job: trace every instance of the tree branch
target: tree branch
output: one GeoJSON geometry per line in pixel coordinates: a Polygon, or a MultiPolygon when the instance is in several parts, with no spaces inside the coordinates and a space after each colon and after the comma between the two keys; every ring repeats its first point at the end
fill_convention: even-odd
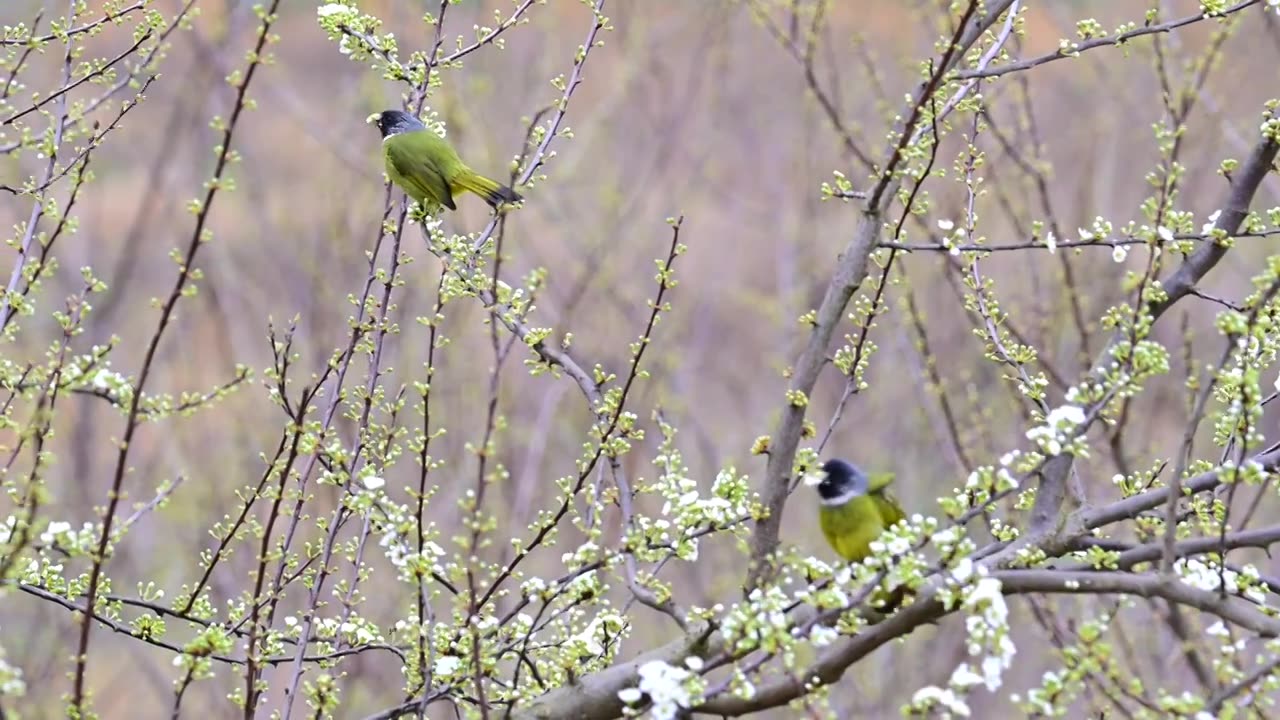
{"type": "MultiPolygon", "coordinates": [[[[985,15],[976,15],[977,3],[971,3],[958,24],[956,32],[932,75],[914,97],[911,116],[900,129],[899,139],[887,158],[880,180],[864,204],[860,221],[854,235],[840,256],[817,313],[814,328],[793,369],[789,395],[809,397],[826,362],[827,349],[849,301],[866,276],[868,260],[879,242],[883,217],[901,181],[895,171],[905,148],[913,138],[926,104],[964,53],[1013,4],[1014,0],[1000,0],[989,4],[985,15]]],[[[758,522],[751,540],[751,563],[746,588],[756,587],[771,571],[771,557],[778,546],[782,514],[788,496],[789,478],[802,434],[805,415],[805,404],[787,401],[771,441],[762,496],[768,514],[758,522]]]]}
{"type": "Polygon", "coordinates": [[[1176,20],[1140,28],[1111,37],[1097,38],[1073,45],[1068,52],[1061,50],[1024,60],[989,69],[979,69],[958,72],[957,79],[975,79],[997,77],[1033,68],[1046,63],[1066,58],[1073,58],[1086,51],[1101,47],[1118,46],[1138,37],[1153,34],[1170,32],[1175,29],[1207,19],[1225,17],[1259,3],[1259,0],[1247,0],[1224,10],[1219,15],[1209,16],[1203,12],[1176,20]]]}
{"type": "MultiPolygon", "coordinates": [[[[1078,513],[1079,525],[1082,529],[1087,530],[1102,527],[1123,520],[1135,517],[1142,512],[1153,509],[1166,502],[1173,489],[1166,487],[1144,492],[1099,508],[1085,508],[1078,513]]],[[[1212,489],[1220,484],[1217,470],[1192,477],[1182,483],[1183,494],[1192,494],[1212,489]]],[[[1280,468],[1280,447],[1276,447],[1254,456],[1249,461],[1257,463],[1270,472],[1280,468]]]]}
{"type": "MultiPolygon", "coordinates": [[[[1230,236],[1238,231],[1249,211],[1249,206],[1263,179],[1270,171],[1280,146],[1272,139],[1263,137],[1243,164],[1233,175],[1230,187],[1222,202],[1221,211],[1214,227],[1230,236]]],[[[1062,525],[1057,522],[1065,499],[1066,479],[1072,469],[1074,456],[1061,455],[1051,459],[1044,467],[1033,513],[1032,530],[1025,542],[1034,544],[1058,532],[1062,525]]],[[[1191,289],[1226,255],[1228,247],[1214,243],[1206,243],[1199,246],[1173,274],[1161,284],[1167,295],[1165,301],[1151,305],[1152,325],[1176,302],[1189,294],[1191,289]]],[[[1113,347],[1120,335],[1116,335],[1100,353],[1089,374],[1097,375],[1105,371],[1111,361],[1113,347]]],[[[1215,474],[1211,486],[1217,482],[1215,474]]],[[[1166,491],[1160,490],[1161,498],[1166,491]]]]}

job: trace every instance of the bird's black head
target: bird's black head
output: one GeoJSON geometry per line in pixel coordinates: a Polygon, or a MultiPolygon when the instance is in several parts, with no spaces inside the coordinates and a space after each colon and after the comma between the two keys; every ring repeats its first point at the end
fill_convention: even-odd
{"type": "Polygon", "coordinates": [[[822,479],[817,488],[820,497],[824,503],[839,503],[867,493],[869,480],[865,473],[857,467],[848,462],[838,459],[832,459],[823,464],[821,471],[822,479]]]}
{"type": "Polygon", "coordinates": [[[376,124],[383,138],[400,133],[422,130],[426,127],[423,123],[411,114],[398,110],[392,109],[373,114],[366,119],[367,123],[376,124]]]}

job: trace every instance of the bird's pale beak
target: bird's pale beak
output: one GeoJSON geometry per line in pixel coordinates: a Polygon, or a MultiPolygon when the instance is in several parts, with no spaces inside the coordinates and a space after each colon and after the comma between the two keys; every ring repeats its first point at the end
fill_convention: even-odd
{"type": "Polygon", "coordinates": [[[819,485],[827,479],[828,473],[819,469],[818,471],[810,472],[805,473],[802,478],[804,484],[811,487],[819,485]]]}
{"type": "Polygon", "coordinates": [[[369,115],[366,119],[366,123],[371,124],[375,123],[379,120],[381,116],[380,112],[369,115]]]}

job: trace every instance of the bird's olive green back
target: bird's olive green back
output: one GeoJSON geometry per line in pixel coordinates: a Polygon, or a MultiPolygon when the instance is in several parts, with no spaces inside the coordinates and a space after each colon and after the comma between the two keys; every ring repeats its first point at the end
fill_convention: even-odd
{"type": "Polygon", "coordinates": [[[389,136],[383,141],[386,169],[389,177],[417,201],[456,209],[451,188],[452,177],[461,169],[466,169],[453,149],[445,140],[428,129],[389,136]]]}

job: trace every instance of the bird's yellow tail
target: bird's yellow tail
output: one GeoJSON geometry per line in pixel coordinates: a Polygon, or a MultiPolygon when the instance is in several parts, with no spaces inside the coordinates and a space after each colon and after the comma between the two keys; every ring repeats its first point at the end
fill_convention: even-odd
{"type": "Polygon", "coordinates": [[[467,171],[459,173],[453,184],[454,195],[463,190],[469,191],[481,197],[491,206],[496,207],[504,203],[514,203],[519,201],[523,198],[511,188],[467,169],[467,171]]]}

